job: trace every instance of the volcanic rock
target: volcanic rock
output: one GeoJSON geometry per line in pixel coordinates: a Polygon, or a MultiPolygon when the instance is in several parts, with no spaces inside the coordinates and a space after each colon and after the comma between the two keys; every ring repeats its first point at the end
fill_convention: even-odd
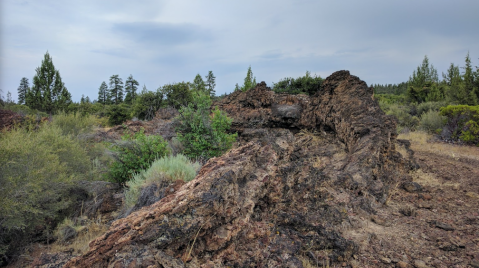
{"type": "Polygon", "coordinates": [[[276,94],[263,82],[247,92],[235,92],[214,104],[234,119],[232,130],[239,133],[238,146],[222,156],[210,159],[202,168],[195,179],[183,185],[179,189],[156,202],[112,223],[109,231],[90,243],[90,252],[73,259],[64,267],[303,267],[304,257],[313,262],[326,259],[341,264],[349,261],[358,250],[358,243],[343,236],[343,225],[354,229],[349,220],[351,214],[375,214],[375,208],[385,203],[392,186],[408,180],[409,160],[404,159],[395,149],[396,141],[396,122],[381,111],[366,83],[344,71],[339,71],[327,78],[315,96],[276,94]]]}

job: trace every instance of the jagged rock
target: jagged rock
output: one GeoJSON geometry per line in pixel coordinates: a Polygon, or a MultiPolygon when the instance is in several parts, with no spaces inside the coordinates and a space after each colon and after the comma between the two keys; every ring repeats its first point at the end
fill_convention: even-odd
{"type": "Polygon", "coordinates": [[[236,92],[215,104],[234,118],[233,130],[239,133],[239,145],[221,157],[211,159],[204,165],[195,179],[148,207],[144,207],[125,218],[115,221],[108,232],[90,243],[90,252],[73,259],[64,267],[283,267],[304,267],[299,259],[307,251],[312,261],[325,255],[334,262],[343,263],[359,250],[356,243],[342,236],[341,225],[348,222],[349,213],[375,213],[375,207],[385,202],[392,186],[403,180],[407,180],[408,163],[395,149],[396,142],[395,121],[381,111],[366,83],[344,71],[338,71],[326,79],[320,91],[313,96],[276,94],[263,82],[247,92],[236,92]]]}

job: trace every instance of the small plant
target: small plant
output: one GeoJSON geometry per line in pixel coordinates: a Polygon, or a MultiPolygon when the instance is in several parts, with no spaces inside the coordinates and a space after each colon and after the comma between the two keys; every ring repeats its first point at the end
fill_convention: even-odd
{"type": "Polygon", "coordinates": [[[152,183],[160,184],[165,181],[171,182],[180,179],[187,182],[195,178],[197,171],[200,167],[198,163],[193,163],[184,155],[179,154],[175,156],[168,156],[155,160],[148,169],[135,174],[131,180],[126,183],[128,187],[125,193],[126,203],[127,207],[132,207],[136,204],[142,188],[152,183]]]}
{"type": "Polygon", "coordinates": [[[121,184],[123,184],[132,178],[134,174],[146,169],[150,167],[151,163],[156,159],[169,154],[168,144],[160,135],[154,135],[146,136],[142,128],[139,133],[131,134],[126,134],[122,137],[122,141],[117,143],[113,146],[113,150],[118,154],[115,155],[116,161],[112,165],[110,171],[110,175],[113,180],[121,184]]]}
{"type": "Polygon", "coordinates": [[[120,105],[113,105],[111,106],[109,111],[108,112],[109,119],[108,120],[110,125],[114,126],[115,125],[119,125],[126,121],[127,120],[131,119],[127,106],[122,104],[118,104],[120,105]]]}
{"type": "Polygon", "coordinates": [[[210,115],[211,100],[209,95],[199,92],[195,95],[196,103],[191,103],[181,108],[179,117],[177,119],[177,127],[176,125],[177,138],[182,144],[184,148],[184,154],[192,158],[209,158],[221,155],[222,153],[231,148],[232,144],[236,140],[237,134],[227,134],[233,120],[227,116],[226,113],[220,110],[216,107],[210,115]]]}
{"type": "Polygon", "coordinates": [[[438,111],[430,110],[421,115],[419,125],[419,129],[420,129],[427,132],[432,134],[437,132],[439,129],[439,131],[443,128],[445,123],[446,117],[440,115],[438,111]]]}
{"type": "Polygon", "coordinates": [[[449,136],[445,138],[459,139],[465,142],[479,144],[479,106],[457,105],[450,105],[440,109],[440,114],[447,117],[447,122],[445,126],[445,130],[447,131],[447,136],[449,136]]]}

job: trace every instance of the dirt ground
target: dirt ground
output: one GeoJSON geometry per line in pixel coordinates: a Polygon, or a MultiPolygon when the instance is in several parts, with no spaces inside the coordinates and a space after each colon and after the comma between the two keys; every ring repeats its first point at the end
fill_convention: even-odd
{"type": "MultiPolygon", "coordinates": [[[[411,143],[411,148],[415,153],[415,158],[421,169],[411,172],[415,184],[410,184],[409,192],[399,185],[394,189],[386,206],[377,208],[377,215],[368,218],[358,215],[351,215],[350,226],[362,226],[361,231],[348,231],[349,227],[345,226],[345,233],[353,240],[360,244],[360,252],[351,263],[353,267],[479,267],[479,147],[464,146],[441,143],[437,141],[431,143],[431,137],[424,133],[411,133],[400,135],[399,139],[408,139],[411,143]]],[[[398,149],[404,155],[405,151],[398,149]]]]}

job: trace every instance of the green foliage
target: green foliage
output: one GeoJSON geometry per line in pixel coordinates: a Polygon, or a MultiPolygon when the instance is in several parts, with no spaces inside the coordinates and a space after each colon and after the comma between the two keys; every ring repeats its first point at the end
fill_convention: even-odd
{"type": "Polygon", "coordinates": [[[177,109],[183,106],[185,106],[192,101],[192,95],[191,84],[188,82],[180,82],[182,83],[171,84],[167,84],[160,88],[161,93],[166,97],[166,104],[177,109]]]}
{"type": "Polygon", "coordinates": [[[440,133],[445,124],[446,118],[446,117],[440,115],[438,111],[430,110],[429,110],[421,115],[419,124],[418,128],[422,130],[432,134],[436,133],[440,133]]]}
{"type": "Polygon", "coordinates": [[[160,184],[165,181],[172,182],[179,179],[188,182],[195,178],[197,171],[201,165],[191,162],[186,156],[179,154],[175,156],[168,156],[155,160],[148,169],[141,171],[138,173],[134,174],[132,179],[125,184],[129,187],[125,192],[126,207],[132,207],[136,204],[142,188],[147,185],[154,183],[160,184]]]}
{"type": "Polygon", "coordinates": [[[178,140],[184,145],[184,153],[188,156],[193,158],[200,157],[208,158],[220,155],[230,149],[238,134],[227,134],[226,131],[230,128],[232,121],[227,115],[216,107],[214,111],[210,114],[211,99],[209,95],[197,91],[195,98],[196,103],[190,103],[179,110],[180,114],[177,120],[176,130],[178,140]]]}
{"type": "Polygon", "coordinates": [[[29,235],[35,232],[35,227],[48,225],[47,221],[50,222],[58,220],[61,212],[70,205],[72,201],[69,192],[70,186],[79,180],[91,179],[92,167],[88,153],[82,144],[71,135],[64,135],[64,131],[59,125],[47,123],[42,125],[33,132],[25,128],[17,128],[0,134],[0,246],[3,250],[0,255],[5,254],[7,250],[13,250],[27,240],[29,235]]]}
{"type": "Polygon", "coordinates": [[[418,104],[418,105],[416,110],[418,115],[420,116],[425,113],[429,111],[439,112],[440,108],[443,107],[447,106],[446,102],[442,101],[443,102],[425,102],[418,104]]]}
{"type": "Polygon", "coordinates": [[[396,104],[392,104],[386,112],[386,114],[395,116],[398,120],[398,126],[399,130],[406,128],[410,130],[415,130],[419,122],[419,118],[417,116],[413,116],[411,113],[411,107],[409,106],[402,105],[396,104]]]}
{"type": "Polygon", "coordinates": [[[135,80],[131,74],[130,75],[125,82],[125,93],[126,93],[124,102],[127,104],[132,104],[132,103],[135,99],[137,95],[137,93],[136,93],[139,83],[135,80]]]}
{"type": "Polygon", "coordinates": [[[41,66],[36,69],[36,73],[33,79],[33,84],[31,90],[26,91],[25,104],[31,108],[43,111],[50,113],[66,109],[71,102],[71,96],[61,79],[59,71],[55,69],[51,58],[48,51],[44,56],[41,66]]]}
{"type": "Polygon", "coordinates": [[[156,159],[169,154],[169,150],[167,147],[168,143],[160,136],[155,135],[145,136],[143,129],[139,132],[134,134],[135,135],[125,134],[122,138],[122,142],[117,143],[113,146],[113,150],[117,153],[115,156],[116,161],[112,164],[110,172],[110,177],[115,181],[121,184],[123,184],[132,178],[134,174],[150,167],[151,163],[156,159]]]}
{"type": "Polygon", "coordinates": [[[205,82],[207,91],[211,98],[215,97],[215,91],[214,89],[216,85],[216,81],[215,83],[216,78],[213,73],[212,71],[209,71],[207,76],[205,76],[206,80],[205,82]]]}
{"type": "Polygon", "coordinates": [[[30,89],[28,79],[29,78],[23,77],[20,82],[20,85],[17,90],[18,92],[18,104],[20,105],[25,104],[25,100],[28,92],[30,89]]]}
{"type": "Polygon", "coordinates": [[[247,71],[246,77],[245,77],[243,86],[240,87],[237,85],[236,84],[235,91],[239,90],[244,91],[246,91],[256,86],[256,77],[253,76],[253,73],[251,67],[250,65],[247,71]]]}
{"type": "Polygon", "coordinates": [[[163,95],[161,91],[157,90],[156,92],[148,91],[144,87],[144,90],[138,95],[133,104],[132,111],[133,115],[142,120],[152,120],[155,115],[156,111],[162,107],[163,101],[163,95]]]}
{"type": "Polygon", "coordinates": [[[193,83],[191,85],[191,89],[196,91],[200,91],[206,93],[207,89],[206,88],[206,84],[202,78],[200,74],[197,74],[194,79],[193,83]]]}
{"type": "Polygon", "coordinates": [[[479,106],[457,105],[449,105],[440,109],[440,114],[447,117],[447,121],[445,129],[449,132],[443,134],[448,136],[445,138],[459,139],[465,142],[475,143],[479,145],[479,130],[478,126],[479,122],[479,106]]]}
{"type": "Polygon", "coordinates": [[[408,87],[408,83],[406,82],[401,82],[403,83],[395,84],[387,84],[383,85],[377,84],[373,86],[374,90],[375,96],[378,94],[387,94],[398,95],[402,95],[406,93],[408,87]]]}
{"type": "Polygon", "coordinates": [[[105,105],[106,104],[109,102],[109,90],[107,85],[105,81],[103,81],[99,89],[98,96],[98,103],[105,105]]]}
{"type": "Polygon", "coordinates": [[[92,132],[94,126],[96,125],[97,121],[94,115],[87,115],[83,116],[79,114],[74,114],[72,113],[68,114],[64,112],[60,112],[60,113],[54,116],[52,121],[52,125],[60,128],[63,135],[72,135],[76,137],[82,134],[88,133],[92,132]]]}
{"type": "Polygon", "coordinates": [[[128,105],[123,104],[119,104],[121,105],[111,105],[109,110],[107,113],[109,120],[110,125],[114,126],[115,125],[119,125],[126,121],[127,120],[131,119],[131,118],[128,105]]]}
{"type": "Polygon", "coordinates": [[[320,90],[323,79],[319,76],[311,76],[310,72],[307,70],[305,76],[299,77],[295,79],[290,77],[289,78],[285,78],[281,80],[277,83],[273,83],[273,89],[271,89],[277,93],[301,94],[313,95],[320,90]]]}
{"type": "Polygon", "coordinates": [[[119,78],[119,75],[112,75],[110,78],[109,98],[110,102],[111,103],[116,104],[120,104],[123,100],[123,82],[121,78],[119,78]]]}

